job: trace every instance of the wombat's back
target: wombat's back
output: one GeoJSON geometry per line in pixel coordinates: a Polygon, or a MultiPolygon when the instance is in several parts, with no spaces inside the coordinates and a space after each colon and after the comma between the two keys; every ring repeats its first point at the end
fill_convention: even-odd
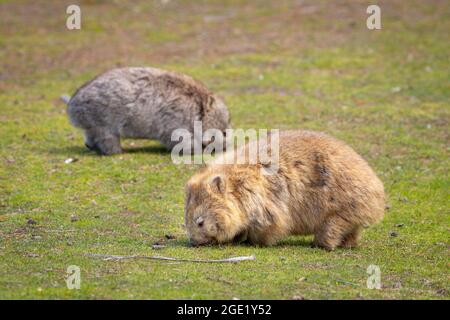
{"type": "Polygon", "coordinates": [[[341,141],[323,133],[322,132],[300,131],[285,131],[280,133],[280,155],[281,167],[285,167],[301,180],[304,190],[298,193],[311,197],[307,200],[315,206],[322,206],[322,212],[330,212],[339,211],[350,215],[355,214],[354,219],[360,220],[362,225],[367,225],[380,221],[384,215],[385,199],[383,184],[365,160],[349,146],[341,141]]]}
{"type": "Polygon", "coordinates": [[[205,95],[209,93],[203,85],[188,76],[154,68],[120,68],[108,71],[87,82],[77,90],[68,103],[68,113],[72,123],[78,127],[87,128],[99,126],[109,126],[122,123],[128,118],[134,117],[140,120],[139,116],[148,115],[152,108],[165,107],[169,110],[171,106],[177,106],[175,101],[185,98],[189,98],[186,87],[190,87],[205,95]]]}

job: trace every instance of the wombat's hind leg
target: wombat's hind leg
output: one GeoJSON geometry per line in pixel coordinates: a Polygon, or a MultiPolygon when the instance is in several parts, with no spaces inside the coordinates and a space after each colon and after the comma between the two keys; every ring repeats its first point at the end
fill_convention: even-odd
{"type": "Polygon", "coordinates": [[[353,248],[357,247],[359,239],[360,239],[362,227],[358,226],[356,226],[351,232],[344,236],[344,237],[340,245],[340,247],[349,248],[353,248]]]}
{"type": "Polygon", "coordinates": [[[93,138],[94,144],[94,148],[99,154],[104,155],[109,155],[122,153],[122,149],[120,143],[120,139],[119,135],[115,134],[108,130],[99,130],[97,129],[93,138]]]}
{"type": "Polygon", "coordinates": [[[335,214],[327,219],[316,233],[314,239],[313,246],[323,248],[328,251],[332,251],[337,247],[341,245],[346,235],[350,234],[354,230],[354,225],[350,223],[335,214]]]}

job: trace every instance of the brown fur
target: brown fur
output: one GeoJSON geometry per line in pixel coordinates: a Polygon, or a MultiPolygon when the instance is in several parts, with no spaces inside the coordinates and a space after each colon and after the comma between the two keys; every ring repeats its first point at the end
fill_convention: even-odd
{"type": "Polygon", "coordinates": [[[265,175],[261,173],[262,164],[227,165],[213,164],[205,167],[192,177],[186,185],[185,222],[191,242],[195,245],[211,243],[223,243],[246,239],[252,244],[271,245],[290,235],[303,235],[314,234],[314,245],[330,250],[340,247],[356,247],[362,229],[381,220],[384,214],[384,191],[382,183],[369,166],[355,151],[342,142],[322,133],[303,131],[287,131],[280,133],[280,156],[278,173],[271,175],[265,175]]]}

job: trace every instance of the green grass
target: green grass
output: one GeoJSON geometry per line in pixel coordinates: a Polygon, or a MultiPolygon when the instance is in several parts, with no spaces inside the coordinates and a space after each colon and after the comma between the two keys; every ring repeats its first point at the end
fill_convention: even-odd
{"type": "Polygon", "coordinates": [[[148,1],[133,1],[133,5],[102,1],[81,1],[84,25],[81,31],[65,31],[64,2],[0,1],[0,230],[0,298],[57,298],[232,299],[288,299],[298,296],[308,299],[449,299],[449,131],[450,111],[449,96],[448,3],[440,1],[421,2],[381,1],[383,30],[371,32],[365,28],[365,2],[343,1],[331,6],[324,1],[283,2],[213,1],[203,2],[173,1],[164,6],[148,1]],[[76,88],[98,73],[117,65],[148,65],[185,72],[201,80],[225,99],[231,112],[233,126],[244,128],[301,128],[325,131],[348,142],[366,158],[384,182],[390,207],[381,223],[365,231],[360,248],[330,252],[310,248],[311,237],[292,237],[273,247],[229,246],[189,248],[183,226],[183,185],[195,171],[195,166],[173,165],[169,154],[155,141],[124,141],[126,153],[111,157],[100,157],[84,149],[82,133],[70,126],[59,96],[76,88]],[[220,258],[254,254],[257,260],[235,264],[172,263],[142,260],[106,261],[85,257],[85,253],[160,255],[185,258],[220,258]],[[366,289],[367,267],[372,264],[380,266],[383,288],[379,290],[366,289]],[[68,265],[81,267],[81,290],[68,290],[64,281],[68,265]],[[156,241],[168,246],[160,250],[151,249],[156,241]],[[63,162],[69,157],[79,159],[70,165],[63,162]],[[167,240],[165,235],[173,235],[175,240],[167,240]],[[31,6],[42,6],[36,12],[31,6]],[[79,221],[70,221],[73,214],[79,221]],[[32,218],[37,224],[26,223],[32,218]]]}

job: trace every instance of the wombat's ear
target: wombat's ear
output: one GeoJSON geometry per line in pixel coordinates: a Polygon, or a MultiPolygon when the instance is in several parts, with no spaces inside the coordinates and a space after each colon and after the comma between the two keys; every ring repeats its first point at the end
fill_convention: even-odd
{"type": "Polygon", "coordinates": [[[216,176],[212,178],[211,183],[213,189],[221,193],[225,193],[226,189],[226,184],[224,178],[221,176],[216,176]]]}
{"type": "Polygon", "coordinates": [[[202,105],[203,107],[203,115],[204,117],[205,113],[211,111],[213,108],[215,103],[215,99],[212,95],[208,95],[203,101],[202,105]]]}

